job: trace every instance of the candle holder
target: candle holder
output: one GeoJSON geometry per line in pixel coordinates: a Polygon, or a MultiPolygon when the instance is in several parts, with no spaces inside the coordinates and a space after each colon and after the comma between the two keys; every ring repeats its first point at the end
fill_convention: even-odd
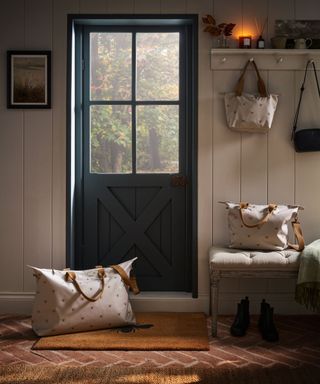
{"type": "Polygon", "coordinates": [[[251,48],[252,42],[252,37],[250,36],[240,36],[239,39],[239,48],[251,48]]]}

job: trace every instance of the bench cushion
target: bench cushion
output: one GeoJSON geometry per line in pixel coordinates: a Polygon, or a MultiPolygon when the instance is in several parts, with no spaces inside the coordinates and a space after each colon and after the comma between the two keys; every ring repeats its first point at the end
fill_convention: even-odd
{"type": "Polygon", "coordinates": [[[209,255],[209,261],[213,270],[246,270],[277,271],[281,270],[288,271],[297,271],[299,268],[299,263],[300,253],[292,249],[288,249],[281,251],[269,251],[265,252],[252,250],[245,250],[217,247],[215,246],[210,248],[209,255]]]}

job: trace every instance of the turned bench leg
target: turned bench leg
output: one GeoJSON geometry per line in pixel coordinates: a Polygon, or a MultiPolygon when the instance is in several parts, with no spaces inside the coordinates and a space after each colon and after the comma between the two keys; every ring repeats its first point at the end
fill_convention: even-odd
{"type": "Polygon", "coordinates": [[[217,336],[217,329],[218,309],[218,305],[219,287],[220,275],[219,271],[211,271],[210,281],[211,285],[211,290],[210,294],[211,298],[211,316],[212,322],[211,329],[212,335],[213,337],[217,336]]]}

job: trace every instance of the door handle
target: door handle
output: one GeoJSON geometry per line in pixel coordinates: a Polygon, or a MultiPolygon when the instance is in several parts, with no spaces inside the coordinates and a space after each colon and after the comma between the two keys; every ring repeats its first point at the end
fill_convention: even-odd
{"type": "Polygon", "coordinates": [[[174,187],[185,187],[188,183],[187,177],[182,175],[175,175],[171,177],[171,186],[174,187]]]}

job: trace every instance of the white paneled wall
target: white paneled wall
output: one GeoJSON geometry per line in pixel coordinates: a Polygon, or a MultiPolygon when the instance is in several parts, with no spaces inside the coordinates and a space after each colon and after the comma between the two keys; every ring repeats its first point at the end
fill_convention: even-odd
{"type": "Polygon", "coordinates": [[[5,9],[1,9],[0,16],[0,26],[1,36],[6,37],[0,40],[0,53],[1,57],[0,66],[1,85],[0,102],[0,175],[1,179],[0,198],[0,242],[1,246],[0,263],[0,291],[23,291],[24,267],[24,229],[23,225],[24,209],[24,128],[24,115],[22,111],[11,111],[6,109],[6,50],[14,48],[19,49],[24,49],[24,23],[25,17],[23,0],[14,0],[7,3],[5,9]]]}
{"type": "MultiPolygon", "coordinates": [[[[0,77],[2,86],[0,97],[0,311],[20,311],[29,309],[35,282],[26,264],[60,268],[65,265],[66,179],[66,85],[67,13],[157,13],[161,14],[180,13],[214,14],[219,22],[236,22],[235,36],[247,31],[254,33],[254,17],[261,22],[268,16],[268,23],[265,35],[268,44],[273,34],[274,20],[281,18],[314,19],[319,12],[318,0],[72,0],[3,0],[0,4],[0,77]],[[52,50],[52,110],[7,110],[6,105],[6,53],[7,49],[29,49],[52,50]]],[[[270,90],[282,94],[273,128],[268,135],[235,134],[226,128],[221,93],[232,89],[240,71],[211,71],[209,50],[215,45],[213,39],[202,31],[201,18],[199,25],[199,116],[198,139],[198,212],[199,299],[186,301],[180,307],[185,310],[207,310],[209,285],[207,261],[207,250],[212,243],[226,244],[227,236],[224,207],[217,201],[226,200],[246,200],[258,202],[275,201],[301,204],[306,208],[302,216],[306,239],[310,241],[320,236],[320,182],[318,177],[320,169],[320,154],[295,154],[290,143],[290,128],[302,73],[294,71],[263,71],[270,90]]],[[[245,293],[259,301],[262,295],[271,296],[278,305],[275,310],[298,311],[293,301],[294,282],[252,281],[222,281],[223,311],[234,310],[235,300],[245,293]]],[[[300,115],[306,124],[319,124],[317,100],[310,94],[305,99],[310,108],[300,115]]],[[[247,90],[254,89],[255,82],[251,78],[247,84],[247,90]]],[[[162,311],[170,307],[170,299],[162,302],[162,311]]],[[[179,309],[179,301],[175,297],[173,308],[179,309]]],[[[138,308],[144,308],[142,297],[138,308]]]]}
{"type": "MultiPolygon", "coordinates": [[[[24,133],[24,176],[23,180],[24,204],[23,226],[24,230],[24,291],[32,291],[34,286],[34,278],[26,265],[50,265],[52,256],[52,154],[52,110],[25,110],[23,127],[24,133]]],[[[38,0],[31,0],[25,3],[25,49],[44,49],[52,50],[52,0],[45,2],[38,0]]]]}

